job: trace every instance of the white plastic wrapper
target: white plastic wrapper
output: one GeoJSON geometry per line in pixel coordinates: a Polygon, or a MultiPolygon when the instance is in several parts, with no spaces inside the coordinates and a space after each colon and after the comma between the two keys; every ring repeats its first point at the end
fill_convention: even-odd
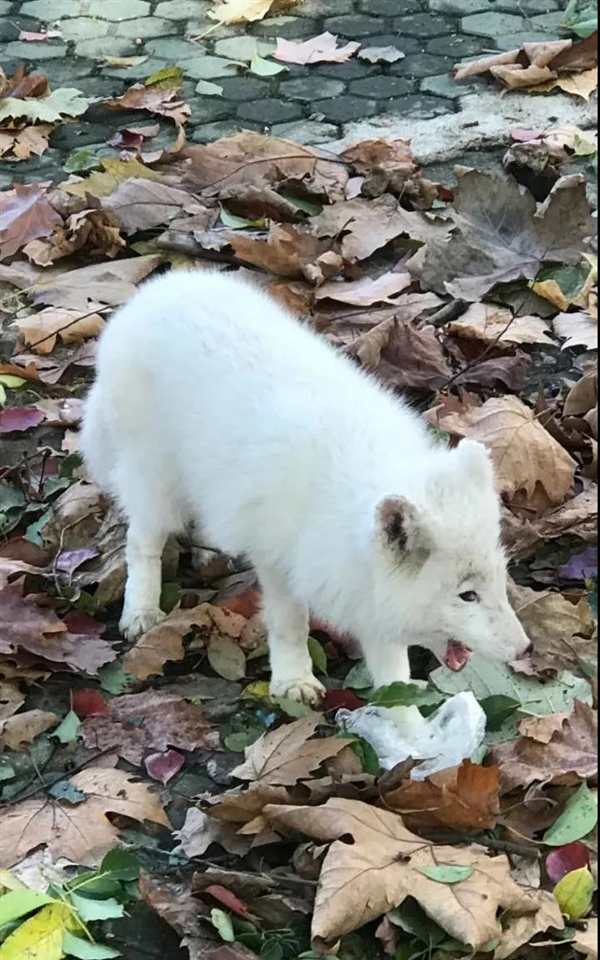
{"type": "Polygon", "coordinates": [[[390,708],[367,706],[354,711],[339,710],[335,719],[341,727],[364,738],[376,752],[382,768],[389,769],[409,757],[424,761],[411,770],[411,780],[422,780],[434,773],[458,765],[465,759],[471,757],[483,741],[486,725],[486,715],[471,692],[462,692],[449,699],[430,718],[424,718],[415,707],[400,707],[390,708]]]}

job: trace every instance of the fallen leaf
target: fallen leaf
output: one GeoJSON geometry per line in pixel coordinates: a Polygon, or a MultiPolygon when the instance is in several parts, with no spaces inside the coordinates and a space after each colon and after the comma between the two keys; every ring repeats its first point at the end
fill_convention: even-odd
{"type": "Polygon", "coordinates": [[[13,157],[17,160],[25,160],[33,156],[41,156],[49,146],[49,137],[55,127],[45,124],[14,129],[0,129],[0,157],[13,157]]]}
{"type": "Polygon", "coordinates": [[[583,843],[579,841],[574,841],[551,851],[547,856],[545,862],[546,871],[550,880],[554,883],[558,882],[571,871],[590,866],[590,852],[587,846],[583,843]]]}
{"type": "Polygon", "coordinates": [[[564,177],[558,180],[543,205],[538,209],[534,197],[513,180],[475,171],[470,171],[459,177],[454,193],[456,202],[448,211],[455,230],[447,237],[429,239],[424,249],[409,261],[409,267],[418,277],[424,288],[452,294],[456,298],[472,302],[481,299],[494,285],[522,278],[533,279],[544,263],[576,264],[580,261],[585,239],[594,235],[596,230],[586,195],[584,179],[576,176],[564,177]]]}
{"type": "Polygon", "coordinates": [[[375,279],[367,276],[359,280],[346,282],[340,281],[333,281],[322,284],[316,292],[315,296],[317,300],[328,298],[340,302],[358,306],[369,306],[375,303],[393,303],[395,296],[412,284],[412,277],[407,273],[390,271],[375,279]]]}
{"type": "Polygon", "coordinates": [[[597,68],[592,68],[578,74],[566,75],[560,75],[557,77],[538,84],[529,91],[535,93],[544,93],[549,92],[557,87],[565,92],[582,99],[588,101],[597,88],[598,82],[598,72],[597,68]]]}
{"type": "Polygon", "coordinates": [[[597,918],[588,918],[586,921],[586,930],[576,930],[572,944],[576,950],[592,960],[597,960],[598,956],[598,922],[597,918]]]}
{"type": "Polygon", "coordinates": [[[79,90],[72,88],[59,88],[43,98],[29,99],[18,99],[13,96],[5,96],[0,103],[0,123],[7,120],[24,118],[33,122],[52,123],[60,121],[63,116],[77,117],[84,113],[95,98],[85,97],[79,90]]]}
{"type": "Polygon", "coordinates": [[[477,440],[485,444],[490,451],[495,468],[498,490],[512,501],[518,501],[542,512],[552,505],[562,503],[572,489],[576,463],[536,419],[532,410],[516,397],[505,396],[487,400],[483,405],[457,410],[446,415],[438,408],[433,417],[438,428],[447,432],[477,440]]]}
{"type": "Polygon", "coordinates": [[[431,775],[423,781],[404,780],[397,787],[393,786],[394,770],[389,771],[380,783],[380,799],[384,807],[402,815],[404,822],[412,829],[427,829],[443,826],[455,829],[485,830],[494,828],[499,811],[498,787],[499,783],[498,768],[494,766],[484,767],[466,760],[459,766],[431,775]]]}
{"type": "Polygon", "coordinates": [[[321,739],[309,739],[315,732],[321,718],[317,716],[311,715],[299,719],[276,730],[264,734],[245,750],[245,761],[233,770],[231,775],[241,780],[260,781],[260,784],[277,785],[295,784],[298,780],[305,779],[326,760],[337,755],[348,746],[348,740],[332,737],[321,739]]]}
{"type": "Polygon", "coordinates": [[[79,730],[79,734],[86,745],[93,749],[103,750],[113,745],[118,754],[134,765],[141,765],[145,753],[151,750],[163,753],[170,747],[190,751],[200,748],[214,750],[219,748],[220,740],[218,732],[204,719],[202,707],[188,702],[179,695],[164,688],[116,697],[109,701],[106,715],[86,717],[79,730]]]}
{"type": "Polygon", "coordinates": [[[120,57],[108,55],[104,55],[103,59],[107,66],[122,68],[127,68],[131,66],[138,66],[145,62],[148,58],[148,55],[133,56],[127,57],[120,57]]]}
{"type": "Polygon", "coordinates": [[[171,119],[179,126],[183,125],[191,114],[191,108],[181,97],[181,84],[173,80],[171,85],[163,85],[163,83],[152,83],[147,82],[135,84],[131,87],[121,96],[104,101],[103,105],[109,109],[128,110],[145,110],[155,115],[159,115],[171,119]]]}
{"type": "Polygon", "coordinates": [[[218,675],[230,680],[240,680],[246,675],[246,660],[244,652],[234,640],[224,635],[210,637],[207,652],[208,660],[212,668],[218,675]]]}
{"type": "Polygon", "coordinates": [[[31,850],[42,844],[47,845],[51,853],[88,866],[97,866],[105,853],[114,847],[119,835],[107,817],[108,812],[140,821],[147,820],[166,827],[171,825],[158,799],[145,784],[131,781],[127,772],[106,767],[89,767],[71,777],[70,783],[86,795],[86,801],[75,806],[51,801],[46,796],[33,798],[14,804],[3,813],[3,838],[2,865],[9,867],[23,859],[31,850]]]}
{"type": "Polygon", "coordinates": [[[59,336],[64,343],[78,342],[96,336],[104,329],[105,321],[98,312],[88,312],[104,308],[100,303],[90,303],[85,313],[78,309],[47,307],[38,312],[16,320],[16,326],[25,343],[38,353],[45,354],[52,352],[59,336]]]}
{"type": "Polygon", "coordinates": [[[288,224],[279,224],[271,222],[269,228],[269,234],[265,240],[243,235],[235,231],[227,231],[225,235],[239,260],[256,265],[272,273],[289,277],[303,277],[312,282],[320,282],[338,272],[342,265],[342,257],[331,249],[332,243],[317,238],[310,233],[301,231],[288,224]]]}
{"type": "Polygon", "coordinates": [[[356,358],[365,369],[372,371],[386,383],[401,389],[410,388],[433,391],[441,388],[453,374],[431,324],[419,326],[413,323],[401,321],[392,316],[357,337],[345,350],[348,355],[356,358]]]}
{"type": "Polygon", "coordinates": [[[138,889],[145,903],[166,923],[170,925],[180,938],[184,938],[181,945],[187,947],[190,960],[210,960],[209,948],[216,942],[216,931],[209,932],[201,922],[201,917],[199,901],[191,895],[188,883],[175,884],[162,878],[155,878],[142,869],[139,876],[138,889]]]}
{"type": "Polygon", "coordinates": [[[28,291],[29,296],[36,302],[66,309],[88,312],[91,305],[101,303],[116,306],[131,298],[136,289],[136,285],[159,266],[162,261],[162,255],[151,254],[109,263],[96,264],[64,272],[46,272],[43,279],[34,283],[28,291]]]}
{"type": "Polygon", "coordinates": [[[345,62],[360,48],[360,43],[350,42],[339,48],[337,38],[328,31],[320,35],[305,41],[298,42],[277,38],[277,46],[273,55],[275,59],[285,62],[304,65],[319,62],[345,62]]]}
{"type": "Polygon", "coordinates": [[[535,936],[551,930],[560,931],[564,930],[564,921],[558,904],[554,896],[546,890],[530,891],[529,895],[534,900],[536,907],[535,912],[528,912],[523,915],[511,916],[503,930],[500,941],[493,954],[494,960],[507,960],[515,955],[519,947],[529,943],[535,936]]]}
{"type": "Polygon", "coordinates": [[[573,713],[562,722],[561,729],[554,733],[549,743],[528,737],[493,745],[491,749],[492,760],[499,766],[501,791],[505,793],[518,787],[525,788],[531,784],[539,781],[561,785],[573,785],[588,777],[596,776],[597,769],[597,714],[586,704],[576,701],[573,713]]]}
{"type": "Polygon", "coordinates": [[[8,679],[0,680],[0,722],[13,715],[22,706],[25,701],[25,697],[21,692],[18,686],[8,679]]]}
{"type": "Polygon", "coordinates": [[[104,157],[99,159],[100,170],[95,171],[85,179],[71,180],[61,184],[61,189],[70,194],[85,199],[87,195],[99,198],[112,194],[123,181],[135,178],[163,182],[163,176],[145,165],[135,158],[121,159],[109,157],[104,157]]]}
{"type": "Polygon", "coordinates": [[[410,140],[397,139],[391,140],[378,139],[359,142],[346,150],[339,156],[357,173],[362,175],[361,192],[364,196],[377,197],[387,192],[391,193],[405,200],[409,200],[418,208],[429,208],[438,197],[438,184],[425,179],[413,156],[410,145],[410,140]]]}
{"type": "Polygon", "coordinates": [[[558,593],[547,591],[535,591],[525,587],[512,588],[511,602],[527,635],[533,644],[531,662],[534,672],[566,670],[580,671],[582,661],[594,660],[597,654],[597,639],[593,637],[595,624],[593,614],[588,602],[584,597],[574,604],[558,593]]]}
{"type": "Polygon", "coordinates": [[[13,432],[21,432],[28,431],[42,422],[45,418],[43,412],[33,407],[14,407],[4,409],[0,411],[0,435],[13,432]]]}
{"type": "Polygon", "coordinates": [[[593,876],[587,866],[573,871],[564,876],[554,887],[553,894],[562,912],[571,920],[578,920],[588,912],[591,906],[595,883],[593,876]]]}
{"type": "Polygon", "coordinates": [[[187,808],[185,821],[182,828],[172,834],[180,842],[174,849],[174,853],[183,853],[186,857],[193,858],[202,857],[213,843],[217,843],[227,851],[239,856],[247,853],[251,843],[251,839],[237,834],[237,827],[215,819],[193,805],[187,808]]]}
{"type": "Polygon", "coordinates": [[[564,338],[566,342],[562,345],[562,349],[580,345],[585,346],[585,349],[596,350],[598,346],[598,333],[597,320],[582,311],[572,313],[559,313],[553,320],[554,330],[559,337],[564,338]]]}
{"type": "Polygon", "coordinates": [[[357,57],[366,60],[371,63],[385,62],[392,63],[404,58],[406,55],[395,47],[389,46],[384,47],[365,47],[358,51],[357,57]]]}
{"type": "Polygon", "coordinates": [[[479,303],[472,303],[458,319],[449,322],[445,329],[462,338],[480,340],[486,343],[509,343],[526,344],[539,343],[547,344],[552,343],[549,324],[540,318],[533,316],[514,316],[511,310],[491,304],[479,303]]]}
{"type": "Polygon", "coordinates": [[[570,796],[560,814],[544,834],[543,840],[546,845],[553,846],[560,846],[585,837],[593,831],[596,826],[598,818],[598,808],[597,791],[591,792],[586,783],[581,783],[576,792],[570,796]]]}
{"type": "Polygon", "coordinates": [[[14,930],[3,943],[2,949],[3,960],[37,960],[42,957],[46,960],[61,960],[65,955],[63,948],[64,940],[70,930],[82,930],[81,923],[77,919],[72,907],[69,903],[56,901],[48,904],[14,930]]]}
{"type": "Polygon", "coordinates": [[[414,897],[424,910],[452,936],[476,950],[502,933],[495,915],[499,906],[518,913],[535,912],[535,902],[511,879],[509,862],[505,856],[489,857],[474,849],[432,845],[406,830],[397,814],[371,807],[362,802],[333,798],[320,808],[268,805],[263,812],[271,826],[280,832],[299,831],[321,842],[334,841],[325,856],[317,889],[312,926],[313,943],[318,946],[333,943],[341,936],[380,916],[392,907],[399,906],[408,895],[414,897]],[[471,868],[468,878],[451,885],[436,882],[423,874],[421,869],[441,866],[471,868]],[[352,837],[352,844],[341,838],[352,837]]]}
{"type": "Polygon", "coordinates": [[[59,722],[57,715],[51,712],[37,709],[33,709],[5,719],[0,721],[0,750],[6,749],[19,751],[23,749],[23,745],[31,743],[38,735],[56,726],[59,722]]]}
{"type": "Polygon", "coordinates": [[[166,784],[181,770],[185,763],[185,759],[183,755],[174,750],[167,750],[161,753],[155,753],[147,756],[144,761],[144,765],[147,772],[152,778],[166,784]]]}
{"type": "Polygon", "coordinates": [[[50,235],[58,225],[62,225],[62,219],[49,203],[44,185],[33,183],[28,185],[16,184],[13,190],[3,192],[0,196],[0,258],[5,259],[11,256],[27,243],[32,240],[50,235]]]}
{"type": "Polygon", "coordinates": [[[207,209],[190,194],[176,188],[146,178],[140,179],[133,176],[122,181],[116,189],[102,199],[103,208],[110,211],[122,229],[129,235],[137,231],[148,230],[163,224],[167,224],[183,213],[195,215],[207,209]]]}
{"type": "Polygon", "coordinates": [[[217,8],[209,12],[209,16],[220,23],[226,25],[238,23],[251,22],[262,19],[269,12],[278,13],[287,11],[302,2],[302,0],[222,0],[217,8]]]}
{"type": "Polygon", "coordinates": [[[119,232],[117,221],[108,213],[102,210],[89,209],[70,215],[64,226],[56,229],[50,238],[33,240],[23,248],[23,252],[30,260],[44,267],[81,249],[85,249],[87,254],[91,256],[101,254],[110,258],[115,257],[126,244],[119,232]]]}

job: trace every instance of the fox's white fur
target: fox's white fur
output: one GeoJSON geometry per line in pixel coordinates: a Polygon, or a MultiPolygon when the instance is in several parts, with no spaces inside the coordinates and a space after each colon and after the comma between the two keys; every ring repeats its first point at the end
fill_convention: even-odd
{"type": "Polygon", "coordinates": [[[321,693],[307,649],[308,612],[359,639],[376,685],[409,679],[408,646],[421,643],[443,659],[450,639],[495,659],[511,660],[525,652],[529,642],[507,600],[505,558],[499,542],[500,516],[490,460],[483,446],[465,440],[453,451],[435,441],[421,420],[404,403],[290,315],[261,290],[228,274],[176,271],[148,282],[111,319],[99,345],[96,381],[89,396],[83,430],[83,449],[91,476],[119,502],[128,520],[127,558],[128,575],[121,630],[133,639],[163,618],[159,606],[161,555],[167,536],[194,520],[211,544],[232,555],[245,554],[254,563],[262,588],[269,641],[273,694],[312,700],[321,693]]]}

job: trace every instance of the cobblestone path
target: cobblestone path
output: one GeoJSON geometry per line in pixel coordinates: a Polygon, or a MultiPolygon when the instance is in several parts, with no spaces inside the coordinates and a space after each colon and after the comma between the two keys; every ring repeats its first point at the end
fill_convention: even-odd
{"type": "MultiPolygon", "coordinates": [[[[285,16],[270,17],[251,25],[217,28],[208,16],[212,3],[199,0],[0,0],[0,57],[7,74],[21,61],[44,72],[53,87],[71,86],[97,98],[118,95],[132,83],[167,65],[179,65],[184,73],[184,94],[193,109],[187,132],[191,142],[208,142],[242,127],[288,137],[300,143],[323,144],[350,137],[357,123],[370,122],[385,135],[398,122],[422,128],[425,121],[461,112],[468,91],[482,88],[454,84],[447,73],[457,60],[515,46],[526,40],[557,39],[564,5],[563,0],[307,0],[285,16]],[[295,39],[313,37],[326,29],[344,40],[359,40],[363,46],[395,47],[405,55],[394,63],[370,63],[355,58],[346,63],[324,63],[303,67],[289,64],[289,70],[267,80],[252,76],[244,66],[256,51],[263,56],[274,49],[276,37],[295,39]],[[60,31],[60,38],[43,42],[19,41],[20,30],[37,31],[50,26],[60,31]],[[104,56],[127,57],[138,54],[148,55],[144,63],[130,68],[107,67],[104,56]],[[207,95],[215,84],[222,89],[222,95],[207,95]],[[199,43],[188,39],[206,33],[199,43]]],[[[67,153],[82,146],[103,147],[113,131],[124,125],[123,113],[107,116],[108,111],[92,107],[83,120],[60,126],[52,136],[50,149],[40,158],[3,168],[0,185],[4,187],[13,179],[29,180],[57,175],[67,153]]],[[[545,98],[530,97],[531,105],[545,98]]]]}

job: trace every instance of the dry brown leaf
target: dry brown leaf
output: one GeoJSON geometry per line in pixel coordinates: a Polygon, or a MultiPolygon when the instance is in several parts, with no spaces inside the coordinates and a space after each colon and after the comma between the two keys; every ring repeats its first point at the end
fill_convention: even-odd
{"type": "Polygon", "coordinates": [[[374,372],[386,383],[401,389],[410,388],[433,391],[441,388],[452,375],[452,370],[448,364],[441,346],[435,335],[435,329],[430,325],[419,326],[390,317],[357,338],[345,349],[347,354],[358,359],[365,368],[374,372]]]}
{"type": "Polygon", "coordinates": [[[421,242],[449,231],[446,222],[440,218],[433,218],[421,212],[405,210],[391,194],[384,194],[374,200],[356,199],[327,206],[318,216],[311,219],[311,230],[319,237],[341,237],[341,253],[345,259],[351,261],[365,259],[392,240],[404,234],[413,239],[421,242]]]}
{"type": "Polygon", "coordinates": [[[491,751],[492,760],[499,765],[500,772],[500,787],[502,794],[517,788],[523,789],[537,781],[559,785],[573,785],[596,775],[598,766],[597,743],[597,713],[589,705],[576,701],[572,714],[562,721],[560,729],[556,731],[547,743],[544,729],[541,741],[528,737],[493,745],[491,751]]]}
{"type": "Polygon", "coordinates": [[[555,734],[561,731],[565,720],[570,716],[570,712],[561,712],[540,716],[526,717],[519,721],[518,726],[518,731],[521,736],[530,738],[538,742],[546,744],[550,742],[555,734]]]}
{"type": "Polygon", "coordinates": [[[183,125],[191,114],[191,107],[182,99],[180,85],[176,84],[170,87],[166,87],[161,84],[147,84],[139,83],[129,88],[124,94],[118,97],[104,101],[103,106],[111,109],[126,110],[145,110],[154,115],[159,115],[171,119],[179,126],[183,125]]]}
{"type": "Polygon", "coordinates": [[[343,46],[338,46],[338,38],[327,31],[320,35],[307,40],[298,42],[277,38],[277,45],[273,57],[279,61],[303,65],[318,62],[346,62],[360,47],[360,43],[350,41],[343,46]]]}
{"type": "Polygon", "coordinates": [[[146,784],[133,782],[127,772],[106,767],[89,767],[74,775],[69,781],[73,788],[86,794],[86,801],[74,806],[66,802],[52,801],[47,795],[17,802],[3,813],[3,845],[0,853],[2,866],[9,868],[20,861],[34,848],[42,844],[47,845],[52,854],[89,866],[97,866],[105,853],[118,843],[118,833],[107,817],[110,812],[139,821],[147,820],[166,827],[171,826],[157,796],[151,792],[146,784]]]}
{"type": "Polygon", "coordinates": [[[117,221],[108,213],[103,210],[88,209],[75,213],[68,217],[64,227],[58,228],[50,238],[31,241],[23,249],[23,253],[37,265],[46,266],[85,247],[87,255],[101,255],[114,258],[126,245],[124,240],[120,235],[117,221]]]}
{"type": "Polygon", "coordinates": [[[572,489],[577,464],[536,419],[532,410],[516,397],[505,396],[488,400],[481,406],[466,407],[445,413],[441,407],[432,413],[436,425],[442,430],[483,442],[490,450],[495,467],[498,490],[514,501],[542,512],[552,505],[562,503],[572,489]]]}
{"type": "Polygon", "coordinates": [[[412,284],[412,276],[406,272],[396,272],[390,271],[375,279],[367,276],[359,280],[346,282],[342,281],[332,281],[321,285],[315,293],[315,300],[330,299],[355,306],[369,306],[376,303],[394,303],[396,296],[412,284]]]}
{"type": "Polygon", "coordinates": [[[246,623],[246,618],[208,603],[202,603],[191,609],[175,609],[159,624],[147,631],[126,654],[123,661],[125,670],[140,679],[146,679],[150,676],[162,674],[165,661],[182,659],[184,652],[183,638],[194,628],[199,628],[201,638],[205,643],[212,636],[221,634],[232,637],[239,637],[246,623]]]}
{"type": "Polygon", "coordinates": [[[567,75],[562,74],[544,83],[539,84],[531,88],[530,92],[535,93],[544,93],[549,92],[558,87],[565,92],[588,101],[597,88],[598,82],[598,72],[597,68],[592,68],[577,74],[567,75]]]}
{"type": "Polygon", "coordinates": [[[0,673],[5,679],[0,680],[0,722],[13,715],[22,706],[25,701],[25,696],[21,692],[17,684],[10,681],[7,674],[4,669],[4,665],[0,663],[0,673]]]}
{"type": "Polygon", "coordinates": [[[277,786],[260,781],[249,783],[246,788],[235,788],[208,800],[204,806],[205,811],[213,818],[234,824],[244,825],[252,822],[261,814],[264,807],[268,804],[286,804],[290,802],[290,796],[288,790],[283,786],[277,786]]]}
{"type": "Polygon", "coordinates": [[[66,181],[60,185],[61,189],[71,195],[85,199],[88,195],[99,198],[112,194],[123,181],[133,178],[162,182],[164,177],[135,158],[122,159],[107,157],[100,160],[102,170],[93,172],[86,178],[66,181]]]}
{"type": "MultiPolygon", "coordinates": [[[[168,882],[163,877],[157,878],[153,877],[141,869],[137,887],[146,905],[176,932],[181,941],[180,948],[187,948],[188,960],[238,960],[233,952],[228,957],[217,945],[216,931],[211,931],[209,925],[201,922],[202,915],[200,902],[190,892],[189,882],[179,883],[168,882]]],[[[245,960],[242,954],[238,954],[239,960],[245,960]]],[[[225,949],[229,950],[229,946],[225,945],[225,949]]]]}
{"type": "Polygon", "coordinates": [[[0,157],[13,157],[18,160],[25,160],[34,155],[41,156],[49,146],[49,137],[54,129],[53,125],[47,124],[40,124],[17,129],[0,128],[0,157]]]}
{"type": "Polygon", "coordinates": [[[518,948],[528,943],[537,935],[553,929],[559,931],[564,929],[564,922],[560,908],[553,894],[545,890],[529,891],[529,896],[535,901],[537,908],[536,912],[523,915],[510,917],[502,933],[499,944],[493,954],[494,960],[507,960],[515,955],[518,948]]]}
{"type": "Polygon", "coordinates": [[[29,241],[52,234],[56,227],[62,225],[62,218],[50,204],[46,195],[46,186],[35,183],[26,185],[16,184],[14,189],[0,194],[0,259],[6,259],[14,254],[29,241]]]}
{"type": "Polygon", "coordinates": [[[498,907],[520,914],[536,912],[536,903],[511,878],[509,860],[504,856],[489,857],[479,849],[435,846],[408,831],[398,815],[355,801],[335,798],[318,807],[268,805],[263,812],[270,825],[279,832],[297,831],[323,842],[333,841],[323,863],[316,896],[312,927],[313,942],[317,946],[332,942],[399,905],[409,896],[414,897],[428,915],[459,941],[476,949],[501,935],[501,928],[496,918],[498,907]],[[451,885],[437,882],[424,875],[420,870],[442,865],[472,867],[471,876],[451,885]],[[353,844],[340,838],[352,837],[353,844]]]}
{"type": "Polygon", "coordinates": [[[304,278],[314,283],[319,283],[337,273],[342,265],[342,257],[332,249],[332,244],[324,240],[320,240],[310,233],[301,231],[290,225],[271,222],[267,239],[259,239],[233,231],[227,231],[224,235],[232,247],[237,258],[244,262],[251,263],[277,275],[295,278],[304,278]]]}
{"type": "Polygon", "coordinates": [[[586,928],[584,932],[580,930],[576,931],[572,945],[578,952],[583,954],[591,960],[598,960],[598,922],[597,918],[588,918],[586,921],[586,928]]]}
{"type": "Polygon", "coordinates": [[[44,354],[52,352],[59,336],[64,343],[78,342],[96,336],[104,329],[105,321],[99,313],[89,312],[89,310],[103,309],[102,304],[90,303],[89,309],[84,312],[74,309],[47,307],[32,315],[18,318],[15,324],[25,343],[37,353],[44,354]]]}
{"type": "Polygon", "coordinates": [[[451,768],[432,775],[422,781],[404,780],[399,786],[393,787],[393,769],[380,782],[380,799],[384,807],[402,815],[404,821],[410,829],[427,829],[443,826],[455,829],[485,830],[494,828],[499,811],[498,787],[499,783],[498,767],[492,766],[484,767],[466,760],[460,766],[451,768]]]}
{"type": "Polygon", "coordinates": [[[512,310],[492,304],[474,303],[457,319],[448,323],[445,329],[461,338],[481,340],[486,343],[509,343],[514,344],[551,343],[550,330],[547,322],[536,316],[513,316],[512,310]]]}
{"type": "Polygon", "coordinates": [[[187,192],[146,178],[140,179],[133,177],[121,182],[113,192],[102,199],[102,208],[110,211],[120,226],[128,235],[141,230],[147,230],[170,222],[183,213],[194,215],[207,210],[202,204],[187,192]]]}
{"type": "Polygon", "coordinates": [[[103,263],[63,272],[58,269],[45,272],[42,279],[36,281],[28,291],[29,296],[36,302],[58,307],[86,312],[98,302],[114,306],[119,305],[130,298],[136,290],[136,285],[159,266],[163,259],[162,255],[150,254],[109,263],[103,263]]]}
{"type": "Polygon", "coordinates": [[[561,349],[581,345],[594,350],[598,349],[598,330],[597,321],[588,314],[583,312],[576,312],[572,313],[559,313],[552,322],[557,335],[566,340],[561,349]]]}
{"type": "Polygon", "coordinates": [[[23,713],[12,716],[0,721],[0,750],[7,749],[17,751],[23,749],[25,744],[29,744],[40,734],[58,725],[59,719],[56,714],[38,709],[34,709],[23,713]]]}
{"type": "Polygon", "coordinates": [[[345,150],[339,157],[352,166],[355,172],[363,177],[360,190],[364,197],[377,197],[387,192],[397,196],[403,200],[407,199],[418,208],[430,208],[438,196],[438,184],[424,178],[412,154],[409,140],[396,139],[392,140],[379,139],[360,142],[345,150]]]}
{"type": "Polygon", "coordinates": [[[581,416],[590,412],[597,405],[598,393],[598,378],[596,369],[590,369],[584,375],[571,389],[565,398],[564,409],[564,416],[581,416]]]}
{"type": "Polygon", "coordinates": [[[597,641],[594,637],[594,616],[587,600],[582,597],[577,603],[573,603],[559,593],[547,591],[537,591],[513,584],[511,591],[511,603],[533,646],[531,665],[534,671],[552,671],[569,670],[580,673],[582,661],[595,660],[597,655],[597,641]]]}
{"type": "Polygon", "coordinates": [[[242,780],[258,781],[262,784],[285,786],[295,784],[298,780],[306,779],[326,760],[335,756],[348,746],[348,740],[332,737],[310,740],[322,718],[318,715],[310,715],[266,733],[245,750],[245,761],[234,769],[230,775],[242,780]]]}
{"type": "Polygon", "coordinates": [[[214,10],[209,12],[209,16],[220,23],[228,25],[236,23],[253,22],[261,19],[268,13],[283,13],[304,1],[302,0],[212,0],[220,5],[214,10]]]}

